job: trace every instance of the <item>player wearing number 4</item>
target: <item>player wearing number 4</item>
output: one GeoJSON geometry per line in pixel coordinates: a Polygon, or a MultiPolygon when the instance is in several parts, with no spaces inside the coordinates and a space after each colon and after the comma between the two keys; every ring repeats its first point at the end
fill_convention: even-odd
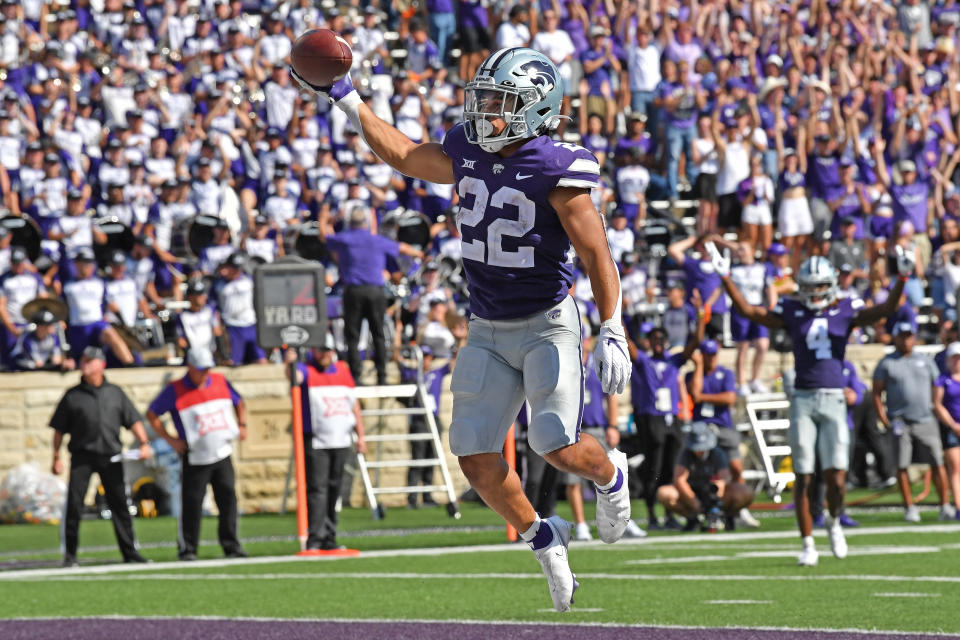
{"type": "Polygon", "coordinates": [[[466,89],[464,120],[448,131],[442,143],[417,143],[375,115],[354,90],[348,75],[330,87],[312,87],[295,74],[301,84],[328,98],[345,113],[375,153],[401,173],[430,182],[455,185],[461,202],[457,222],[462,238],[463,261],[470,294],[470,319],[467,343],[460,351],[451,386],[454,396],[449,442],[467,479],[484,501],[522,534],[543,566],[556,610],[569,610],[577,584],[566,556],[572,525],[555,516],[542,521],[523,493],[518,475],[509,468],[501,453],[506,434],[526,396],[532,408],[528,435],[530,446],[556,468],[585,477],[598,485],[598,526],[600,538],[609,543],[620,539],[631,517],[625,455],[614,449],[607,455],[595,438],[579,433],[583,396],[581,368],[580,316],[569,290],[573,276],[568,254],[572,242],[590,280],[602,324],[594,354],[604,392],[621,393],[631,373],[621,318],[621,293],[618,273],[607,246],[603,223],[590,198],[590,190],[598,185],[599,165],[592,153],[578,146],[553,142],[548,134],[560,123],[564,84],[556,67],[546,56],[525,47],[493,52],[482,64],[466,89]]]}
{"type": "Polygon", "coordinates": [[[796,478],[794,489],[796,515],[803,542],[798,562],[802,566],[814,566],[819,561],[813,538],[808,489],[818,455],[824,469],[831,522],[828,531],[832,552],[837,559],[847,557],[847,546],[840,522],[845,494],[845,478],[848,465],[849,431],[847,427],[843,369],[846,345],[853,327],[873,324],[894,312],[906,279],[913,273],[915,258],[912,251],[897,247],[897,266],[900,276],[889,298],[884,304],[868,308],[859,300],[837,299],[837,274],[831,263],[823,256],[812,256],[801,265],[797,277],[799,299],[784,298],[772,309],[748,304],[729,276],[729,264],[712,243],[707,247],[714,266],[739,313],[749,320],[771,328],[786,328],[792,338],[796,370],[796,389],[790,411],[789,439],[796,478]]]}

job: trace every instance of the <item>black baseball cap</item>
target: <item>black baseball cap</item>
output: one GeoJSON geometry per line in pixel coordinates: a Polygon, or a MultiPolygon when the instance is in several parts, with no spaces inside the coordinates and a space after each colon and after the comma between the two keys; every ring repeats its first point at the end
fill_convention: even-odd
{"type": "Polygon", "coordinates": [[[29,259],[26,249],[20,246],[14,246],[11,250],[10,258],[12,263],[16,264],[24,262],[29,259]]]}
{"type": "Polygon", "coordinates": [[[126,256],[123,251],[119,250],[115,250],[110,254],[109,263],[115,265],[126,264],[126,256]]]}
{"type": "Polygon", "coordinates": [[[31,316],[30,321],[34,324],[39,326],[42,325],[50,325],[56,322],[56,318],[50,310],[44,309],[38,311],[31,316]]]}
{"type": "Polygon", "coordinates": [[[88,345],[82,353],[82,358],[90,360],[101,360],[106,361],[105,353],[101,347],[94,345],[88,345]]]}
{"type": "Polygon", "coordinates": [[[82,246],[77,249],[74,259],[75,262],[82,262],[91,263],[95,261],[95,256],[94,252],[92,248],[87,246],[82,246]]]}
{"type": "Polygon", "coordinates": [[[239,268],[243,268],[246,263],[246,260],[243,254],[238,252],[230,255],[224,262],[224,265],[239,268]]]}
{"type": "Polygon", "coordinates": [[[187,290],[187,295],[201,295],[207,293],[207,286],[203,280],[194,280],[188,285],[187,290]]]}
{"type": "Polygon", "coordinates": [[[79,199],[83,197],[83,190],[72,185],[67,192],[67,197],[70,199],[79,199]]]}

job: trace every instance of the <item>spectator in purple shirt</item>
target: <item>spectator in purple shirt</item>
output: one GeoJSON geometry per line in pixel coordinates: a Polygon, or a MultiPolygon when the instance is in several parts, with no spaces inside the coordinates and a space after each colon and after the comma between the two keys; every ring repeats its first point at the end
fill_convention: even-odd
{"type": "Polygon", "coordinates": [[[450,48],[450,44],[457,30],[456,18],[453,4],[453,0],[427,0],[426,5],[430,31],[430,39],[435,43],[438,51],[437,55],[442,64],[446,63],[450,48]]]}
{"type": "Polygon", "coordinates": [[[361,363],[358,348],[362,320],[367,320],[373,343],[378,385],[386,384],[386,355],[384,325],[386,302],[383,273],[386,267],[388,257],[395,258],[399,253],[423,259],[423,252],[405,243],[397,242],[370,232],[370,214],[365,208],[355,208],[349,215],[349,229],[326,237],[327,246],[337,259],[343,284],[344,326],[348,362],[354,379],[359,383],[361,378],[361,363]]]}
{"type": "Polygon", "coordinates": [[[613,41],[609,37],[609,32],[604,26],[596,25],[590,29],[590,48],[579,55],[585,78],[580,87],[581,102],[579,112],[581,121],[585,121],[588,115],[601,115],[604,119],[607,132],[613,132],[616,107],[610,75],[621,73],[621,65],[613,50],[613,41]]]}

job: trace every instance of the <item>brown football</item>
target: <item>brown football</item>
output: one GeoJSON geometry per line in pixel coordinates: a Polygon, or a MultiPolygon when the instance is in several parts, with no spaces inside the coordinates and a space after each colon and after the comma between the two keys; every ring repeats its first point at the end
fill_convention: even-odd
{"type": "Polygon", "coordinates": [[[328,87],[348,73],[352,64],[352,52],[346,41],[330,29],[314,29],[306,32],[296,39],[292,47],[291,58],[292,66],[303,79],[312,84],[321,87],[328,87]]]}

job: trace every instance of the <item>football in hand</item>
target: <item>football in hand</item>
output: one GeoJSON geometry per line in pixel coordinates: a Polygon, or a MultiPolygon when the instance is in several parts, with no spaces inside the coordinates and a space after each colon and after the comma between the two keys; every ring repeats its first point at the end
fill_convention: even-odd
{"type": "Polygon", "coordinates": [[[292,45],[291,60],[292,66],[300,76],[310,84],[320,87],[328,87],[348,73],[352,64],[352,52],[346,41],[330,29],[316,29],[305,32],[292,45]]]}

